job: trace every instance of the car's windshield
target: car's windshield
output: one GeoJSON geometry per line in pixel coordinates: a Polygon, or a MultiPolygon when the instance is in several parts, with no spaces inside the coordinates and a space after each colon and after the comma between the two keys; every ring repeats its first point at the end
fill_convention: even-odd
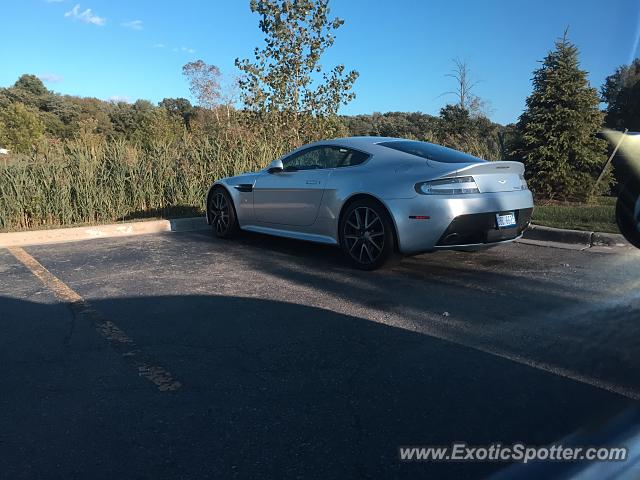
{"type": "Polygon", "coordinates": [[[420,157],[444,163],[476,163],[483,162],[483,160],[456,150],[429,143],[420,141],[404,140],[388,141],[378,143],[380,145],[406,153],[420,157]]]}

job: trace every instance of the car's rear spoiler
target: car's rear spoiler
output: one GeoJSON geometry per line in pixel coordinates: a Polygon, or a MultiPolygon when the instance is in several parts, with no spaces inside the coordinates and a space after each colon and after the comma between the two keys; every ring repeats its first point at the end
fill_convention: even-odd
{"type": "Polygon", "coordinates": [[[523,175],[525,169],[523,163],[514,161],[495,161],[491,162],[486,162],[474,164],[466,164],[455,170],[455,171],[445,175],[442,177],[451,177],[458,176],[463,173],[466,175],[479,174],[516,174],[523,175]]]}

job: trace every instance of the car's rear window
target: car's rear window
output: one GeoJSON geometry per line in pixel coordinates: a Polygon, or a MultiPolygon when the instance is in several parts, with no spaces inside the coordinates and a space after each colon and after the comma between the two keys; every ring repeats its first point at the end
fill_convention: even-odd
{"type": "Polygon", "coordinates": [[[380,142],[379,145],[424,158],[439,162],[448,163],[479,163],[485,161],[478,158],[449,148],[425,142],[406,140],[399,140],[397,141],[390,141],[380,142]]]}

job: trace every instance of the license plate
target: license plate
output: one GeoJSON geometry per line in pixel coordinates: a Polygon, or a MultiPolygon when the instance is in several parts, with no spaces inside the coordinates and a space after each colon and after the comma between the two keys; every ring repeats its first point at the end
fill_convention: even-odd
{"type": "Polygon", "coordinates": [[[514,212],[510,212],[502,214],[496,214],[497,224],[498,228],[508,228],[516,226],[517,224],[514,212]]]}

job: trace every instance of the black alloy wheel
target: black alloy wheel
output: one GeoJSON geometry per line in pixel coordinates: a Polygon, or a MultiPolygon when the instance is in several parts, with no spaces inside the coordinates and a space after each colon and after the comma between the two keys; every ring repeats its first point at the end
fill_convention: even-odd
{"type": "Polygon", "coordinates": [[[340,228],[341,236],[341,245],[343,250],[354,265],[358,268],[366,270],[372,270],[378,268],[384,264],[394,251],[393,225],[386,210],[375,201],[366,199],[356,201],[349,206],[342,219],[340,228]]]}
{"type": "Polygon", "coordinates": [[[232,200],[227,192],[222,188],[217,188],[211,193],[209,204],[209,216],[214,234],[220,238],[229,238],[238,232],[238,224],[232,200]]]}

